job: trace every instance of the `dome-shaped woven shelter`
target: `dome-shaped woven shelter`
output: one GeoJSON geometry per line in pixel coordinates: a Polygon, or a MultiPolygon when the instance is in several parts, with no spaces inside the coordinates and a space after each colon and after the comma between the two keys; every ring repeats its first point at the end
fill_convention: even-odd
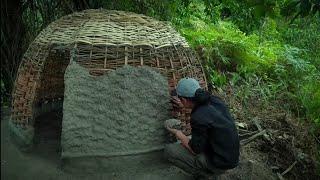
{"type": "MultiPolygon", "coordinates": [[[[98,10],[86,10],[63,17],[52,23],[37,36],[35,40],[31,43],[21,62],[18,73],[13,92],[11,123],[16,129],[28,129],[33,127],[35,117],[48,108],[43,108],[47,103],[46,107],[55,108],[55,103],[59,103],[63,99],[64,93],[64,72],[70,61],[70,52],[75,49],[76,55],[77,63],[89,70],[92,75],[101,75],[107,73],[125,65],[138,66],[149,66],[157,69],[168,78],[168,84],[171,89],[175,88],[178,80],[183,77],[190,76],[197,78],[199,80],[202,87],[206,87],[206,81],[204,73],[200,63],[192,50],[181,36],[166,22],[157,21],[149,17],[142,15],[120,11],[98,10]]],[[[182,119],[186,119],[183,115],[182,119]]]]}

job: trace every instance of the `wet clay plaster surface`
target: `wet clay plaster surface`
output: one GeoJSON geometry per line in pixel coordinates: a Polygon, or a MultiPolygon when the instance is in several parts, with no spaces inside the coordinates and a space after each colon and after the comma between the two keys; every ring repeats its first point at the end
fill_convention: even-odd
{"type": "Polygon", "coordinates": [[[149,67],[137,67],[125,66],[114,71],[106,75],[96,77],[89,74],[88,70],[73,62],[67,68],[65,74],[65,94],[63,106],[63,116],[61,142],[62,148],[62,157],[102,156],[107,157],[123,155],[132,155],[155,151],[163,148],[166,138],[167,133],[163,127],[164,121],[170,118],[169,103],[170,98],[168,88],[168,83],[166,78],[149,67]]]}

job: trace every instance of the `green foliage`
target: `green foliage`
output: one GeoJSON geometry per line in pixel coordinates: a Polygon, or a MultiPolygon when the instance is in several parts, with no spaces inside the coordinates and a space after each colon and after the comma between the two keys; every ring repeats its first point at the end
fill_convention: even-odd
{"type": "Polygon", "coordinates": [[[307,117],[311,119],[316,124],[319,129],[320,127],[320,82],[320,78],[319,76],[309,82],[304,84],[299,91],[299,96],[301,100],[303,106],[306,110],[307,117]]]}
{"type": "Polygon", "coordinates": [[[175,25],[181,28],[185,28],[194,26],[200,28],[204,27],[210,20],[210,18],[206,15],[205,11],[205,7],[204,4],[198,1],[187,1],[189,2],[177,0],[179,1],[176,1],[170,5],[171,13],[171,19],[170,21],[175,25]]]}
{"type": "Polygon", "coordinates": [[[227,84],[227,78],[225,74],[224,73],[220,73],[214,70],[213,68],[209,67],[209,79],[211,84],[215,87],[222,87],[227,84]]]}
{"type": "Polygon", "coordinates": [[[283,7],[281,10],[281,14],[284,16],[289,16],[293,17],[293,20],[299,16],[304,17],[308,16],[309,15],[314,16],[318,13],[319,15],[320,9],[320,1],[318,0],[287,0],[283,2],[283,7]]]}
{"type": "Polygon", "coordinates": [[[292,25],[286,25],[280,20],[277,21],[264,15],[264,18],[259,20],[259,28],[253,28],[249,34],[244,33],[237,25],[237,20],[232,18],[221,20],[221,15],[217,4],[213,5],[204,4],[200,1],[191,1],[185,6],[179,6],[179,11],[177,16],[172,21],[177,27],[181,33],[196,50],[200,53],[201,57],[204,61],[209,81],[215,87],[219,89],[223,88],[226,84],[230,83],[234,85],[238,83],[243,88],[235,95],[245,101],[254,94],[267,105],[271,101],[280,99],[284,102],[282,106],[294,111],[301,118],[305,117],[319,125],[319,111],[320,107],[319,102],[319,83],[314,83],[319,80],[319,72],[317,69],[319,61],[319,29],[317,29],[319,22],[312,21],[310,30],[306,30],[300,27],[292,28],[292,25]],[[212,8],[211,11],[215,16],[208,15],[208,6],[212,8]],[[298,39],[303,37],[303,41],[298,39]]]}
{"type": "Polygon", "coordinates": [[[107,9],[118,10],[129,11],[137,13],[144,14],[149,16],[154,17],[160,20],[166,20],[170,19],[170,1],[168,0],[107,0],[109,1],[103,0],[89,0],[89,3],[88,3],[91,8],[103,8],[107,9]]]}
{"type": "Polygon", "coordinates": [[[246,67],[246,72],[255,72],[262,73],[269,71],[277,61],[279,55],[283,48],[278,41],[269,41],[261,38],[255,34],[247,35],[241,31],[230,22],[225,22],[221,21],[214,24],[210,24],[203,28],[198,28],[195,26],[192,28],[182,28],[181,32],[194,47],[202,47],[202,50],[207,63],[221,71],[235,71],[240,68],[246,67]]]}
{"type": "Polygon", "coordinates": [[[308,118],[317,123],[318,123],[320,106],[320,98],[319,94],[320,84],[319,77],[320,73],[319,72],[314,65],[305,60],[300,58],[302,50],[298,48],[289,46],[285,46],[285,50],[283,54],[282,58],[277,65],[275,69],[275,73],[277,82],[282,82],[286,87],[287,93],[287,97],[294,102],[299,105],[295,107],[296,112],[297,111],[305,112],[308,118]]]}
{"type": "Polygon", "coordinates": [[[281,36],[284,40],[285,42],[301,49],[301,58],[306,60],[317,67],[318,70],[320,70],[320,32],[319,34],[320,26],[320,19],[315,17],[311,18],[301,19],[296,19],[295,24],[290,24],[289,27],[285,26],[281,26],[279,31],[281,32],[281,36]]]}
{"type": "Polygon", "coordinates": [[[278,17],[280,13],[279,5],[278,4],[278,0],[262,0],[258,1],[252,0],[245,0],[233,1],[235,0],[217,1],[205,0],[204,2],[206,6],[206,13],[210,15],[219,15],[220,18],[224,20],[230,20],[238,26],[242,31],[246,32],[250,32],[251,30],[259,28],[262,22],[261,19],[264,19],[266,17],[278,17]]]}

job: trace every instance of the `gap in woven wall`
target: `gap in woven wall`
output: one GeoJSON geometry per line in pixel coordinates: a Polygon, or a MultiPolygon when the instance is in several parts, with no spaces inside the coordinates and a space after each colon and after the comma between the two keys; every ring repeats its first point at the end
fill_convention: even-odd
{"type": "Polygon", "coordinates": [[[34,103],[34,122],[32,122],[34,129],[33,148],[33,152],[42,158],[50,161],[59,164],[61,159],[61,142],[62,120],[63,113],[62,112],[62,105],[64,93],[64,75],[67,65],[69,64],[70,52],[64,49],[58,50],[51,50],[45,62],[43,72],[41,77],[39,86],[36,92],[36,99],[34,103]]]}

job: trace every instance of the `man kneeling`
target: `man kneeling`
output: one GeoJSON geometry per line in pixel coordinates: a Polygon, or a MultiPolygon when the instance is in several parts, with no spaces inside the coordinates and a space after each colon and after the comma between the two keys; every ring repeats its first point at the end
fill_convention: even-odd
{"type": "Polygon", "coordinates": [[[199,82],[192,78],[183,78],[178,83],[176,90],[177,96],[173,96],[172,99],[173,105],[177,108],[187,107],[188,108],[192,108],[191,121],[192,135],[190,139],[179,130],[176,129],[165,123],[168,131],[175,135],[177,139],[181,141],[181,144],[179,143],[170,144],[166,146],[164,152],[167,159],[175,165],[197,178],[206,177],[210,177],[215,178],[226,170],[231,169],[237,166],[239,161],[239,139],[234,120],[231,116],[227,107],[219,98],[212,96],[207,92],[200,88],[199,82]]]}

